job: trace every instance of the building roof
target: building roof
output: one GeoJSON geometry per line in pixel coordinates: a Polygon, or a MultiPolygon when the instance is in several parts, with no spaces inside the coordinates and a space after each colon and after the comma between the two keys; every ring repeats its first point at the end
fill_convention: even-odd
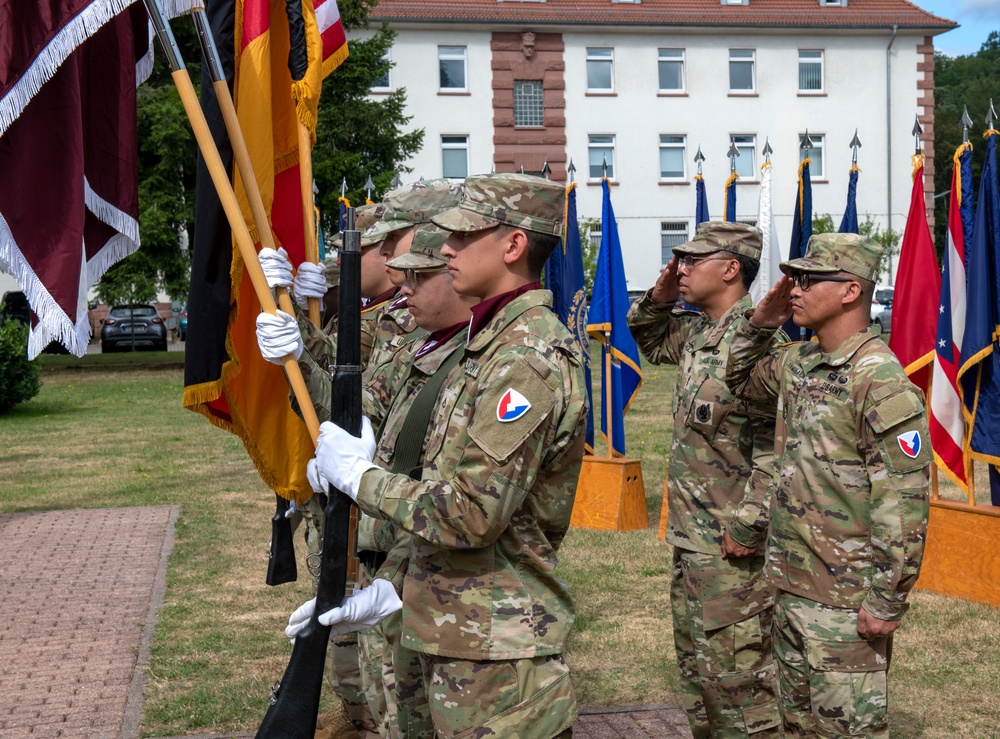
{"type": "Polygon", "coordinates": [[[847,6],[821,6],[817,0],[749,0],[748,5],[722,5],[719,0],[643,0],[637,3],[606,0],[380,0],[369,15],[373,20],[481,24],[696,26],[887,28],[895,24],[902,28],[925,29],[940,33],[957,26],[956,22],[936,16],[905,0],[848,0],[847,6]]]}

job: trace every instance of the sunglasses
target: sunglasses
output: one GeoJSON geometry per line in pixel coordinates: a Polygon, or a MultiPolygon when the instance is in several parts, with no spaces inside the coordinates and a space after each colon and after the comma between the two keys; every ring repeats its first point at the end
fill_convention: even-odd
{"type": "Polygon", "coordinates": [[[441,268],[423,269],[404,269],[400,270],[404,277],[404,282],[412,287],[416,287],[419,283],[421,277],[428,277],[449,271],[446,266],[441,268]]]}
{"type": "Polygon", "coordinates": [[[696,255],[684,255],[679,258],[678,266],[690,270],[702,262],[711,261],[730,261],[736,257],[713,257],[712,254],[718,254],[718,251],[707,254],[695,256],[696,255]]]}
{"type": "Polygon", "coordinates": [[[808,291],[814,282],[849,282],[856,281],[855,278],[820,275],[806,272],[796,274],[793,278],[795,283],[802,291],[808,291]]]}

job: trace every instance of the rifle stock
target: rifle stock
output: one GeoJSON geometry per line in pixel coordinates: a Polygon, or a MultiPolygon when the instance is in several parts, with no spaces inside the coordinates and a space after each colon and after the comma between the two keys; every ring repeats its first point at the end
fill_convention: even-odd
{"type": "Polygon", "coordinates": [[[266,585],[275,586],[296,581],[297,577],[297,570],[291,522],[286,516],[289,507],[286,499],[276,493],[276,511],[271,520],[272,526],[272,532],[268,558],[268,566],[266,578],[266,585]]]}
{"type": "MultiPolygon", "coordinates": [[[[323,543],[315,611],[307,625],[297,636],[289,663],[281,680],[273,689],[271,704],[256,734],[256,739],[314,739],[324,668],[331,628],[319,623],[317,616],[341,604],[346,592],[352,502],[349,497],[331,485],[324,517],[323,543]]],[[[361,435],[362,407],[361,350],[360,233],[354,229],[354,208],[349,208],[341,251],[341,281],[336,368],[332,381],[332,421],[356,437],[361,435]]]]}

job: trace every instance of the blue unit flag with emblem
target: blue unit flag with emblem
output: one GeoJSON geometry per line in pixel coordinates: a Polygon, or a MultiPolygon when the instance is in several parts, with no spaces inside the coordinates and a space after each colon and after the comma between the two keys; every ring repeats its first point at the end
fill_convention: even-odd
{"type": "Polygon", "coordinates": [[[639,352],[626,321],[629,304],[621,247],[610,197],[609,183],[606,177],[602,182],[603,195],[601,243],[586,331],[602,343],[602,398],[601,431],[607,440],[609,433],[608,420],[610,416],[610,450],[612,455],[624,456],[626,452],[624,433],[624,415],[635,398],[642,381],[639,352]]]}

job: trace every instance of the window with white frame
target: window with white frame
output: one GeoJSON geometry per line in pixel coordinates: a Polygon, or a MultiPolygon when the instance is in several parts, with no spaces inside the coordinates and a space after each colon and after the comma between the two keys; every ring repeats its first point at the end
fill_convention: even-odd
{"type": "Polygon", "coordinates": [[[589,242],[594,248],[599,249],[601,244],[602,236],[602,224],[599,222],[592,222],[589,230],[588,237],[589,242]]]}
{"type": "Polygon", "coordinates": [[[514,125],[518,127],[540,127],[544,125],[543,85],[541,80],[515,80],[513,92],[514,104],[514,125]]]}
{"type": "Polygon", "coordinates": [[[735,134],[730,137],[732,142],[736,147],[740,154],[736,159],[736,171],[740,178],[746,180],[756,180],[758,176],[755,160],[756,136],[752,134],[735,134]]]}
{"type": "Polygon", "coordinates": [[[755,91],[755,49],[729,49],[729,92],[734,93],[751,93],[755,91]]]}
{"type": "Polygon", "coordinates": [[[442,161],[442,176],[451,179],[465,179],[469,173],[469,135],[442,135],[441,139],[442,161]]]}
{"type": "Polygon", "coordinates": [[[800,49],[798,53],[798,89],[800,93],[810,93],[817,94],[824,92],[824,52],[820,50],[812,50],[800,49]]]}
{"type": "Polygon", "coordinates": [[[838,7],[846,7],[848,3],[848,0],[819,0],[819,6],[838,7]]]}
{"type": "Polygon", "coordinates": [[[592,180],[599,180],[604,176],[603,169],[605,161],[607,165],[607,177],[611,180],[615,179],[614,159],[615,151],[615,135],[599,134],[601,135],[590,135],[588,142],[589,170],[588,177],[592,180]]]}
{"type": "Polygon", "coordinates": [[[380,60],[387,65],[384,74],[377,79],[372,86],[372,91],[391,91],[391,50],[387,49],[380,60]]]}
{"type": "Polygon", "coordinates": [[[439,90],[446,92],[461,92],[468,91],[467,72],[467,48],[463,46],[438,46],[439,64],[439,90]]]}
{"type": "Polygon", "coordinates": [[[685,89],[685,49],[659,49],[658,56],[658,67],[659,93],[683,93],[685,89]]]}
{"type": "Polygon", "coordinates": [[[757,225],[757,219],[753,218],[740,218],[736,221],[749,226],[756,227],[757,225]]]}
{"type": "Polygon", "coordinates": [[[678,221],[676,222],[661,222],[661,262],[664,267],[672,259],[674,248],[689,241],[689,225],[687,221],[678,221]]]}
{"type": "MultiPolygon", "coordinates": [[[[800,148],[800,162],[806,158],[807,154],[811,160],[810,167],[810,173],[811,179],[825,179],[824,146],[824,141],[825,137],[823,134],[809,133],[809,137],[812,144],[812,148],[808,152],[804,149],[800,148]]],[[[800,147],[805,138],[803,133],[799,138],[800,147]]]]}
{"type": "Polygon", "coordinates": [[[614,91],[614,50],[610,48],[595,48],[587,47],[586,55],[587,92],[594,93],[610,93],[614,91]]]}
{"type": "Polygon", "coordinates": [[[686,181],[685,163],[686,157],[686,136],[669,134],[660,136],[660,180],[665,181],[686,181]]]}

